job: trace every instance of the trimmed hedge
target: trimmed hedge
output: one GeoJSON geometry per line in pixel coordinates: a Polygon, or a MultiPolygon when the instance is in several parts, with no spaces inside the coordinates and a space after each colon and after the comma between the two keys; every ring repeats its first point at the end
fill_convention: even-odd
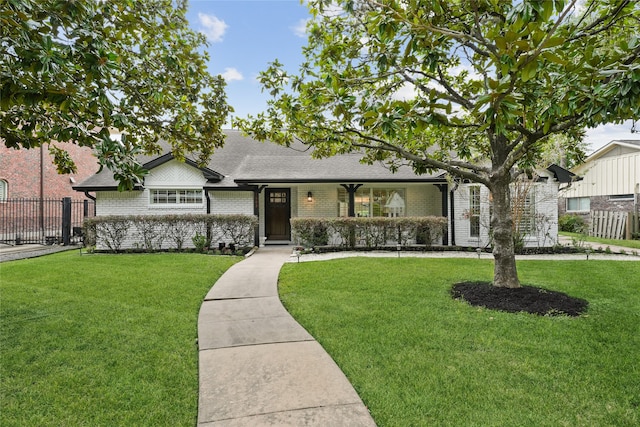
{"type": "Polygon", "coordinates": [[[162,250],[165,243],[168,247],[179,251],[188,246],[200,247],[198,246],[211,247],[212,243],[224,242],[231,243],[240,248],[253,246],[255,229],[258,224],[257,216],[247,215],[225,215],[185,214],[183,215],[149,215],[127,216],[100,216],[86,219],[83,225],[85,239],[84,243],[86,247],[97,246],[107,247],[110,252],[120,252],[123,248],[150,251],[162,250]],[[205,237],[204,246],[200,241],[205,237]]]}
{"type": "Polygon", "coordinates": [[[357,246],[369,248],[380,248],[388,246],[390,241],[405,246],[412,242],[429,246],[442,237],[447,227],[447,219],[443,217],[429,216],[425,217],[397,217],[393,218],[381,217],[366,218],[358,217],[318,218],[291,218],[291,224],[293,233],[297,242],[307,247],[324,246],[329,245],[347,248],[353,248],[357,246]]]}

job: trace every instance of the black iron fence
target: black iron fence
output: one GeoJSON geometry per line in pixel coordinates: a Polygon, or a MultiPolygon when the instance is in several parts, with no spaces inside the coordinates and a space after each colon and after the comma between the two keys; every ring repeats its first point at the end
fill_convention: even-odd
{"type": "Polygon", "coordinates": [[[70,198],[56,199],[23,198],[21,199],[5,199],[0,202],[0,242],[19,245],[28,243],[47,244],[61,244],[66,245],[80,243],[82,239],[82,225],[85,217],[95,217],[95,202],[91,200],[74,200],[70,198]]]}

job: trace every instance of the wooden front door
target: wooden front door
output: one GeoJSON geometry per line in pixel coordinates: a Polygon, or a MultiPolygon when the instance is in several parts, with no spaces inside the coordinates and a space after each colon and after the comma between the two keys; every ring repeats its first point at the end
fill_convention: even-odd
{"type": "Polygon", "coordinates": [[[291,236],[290,229],[290,210],[291,206],[290,199],[290,189],[266,189],[265,198],[265,233],[268,241],[281,240],[290,240],[291,236]]]}

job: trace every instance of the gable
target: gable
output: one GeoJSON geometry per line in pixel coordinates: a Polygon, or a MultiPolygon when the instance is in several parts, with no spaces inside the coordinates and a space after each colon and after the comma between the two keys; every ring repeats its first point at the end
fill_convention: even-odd
{"type": "Polygon", "coordinates": [[[629,154],[635,153],[640,151],[640,147],[638,148],[616,145],[606,152],[602,154],[599,158],[600,159],[619,156],[629,154]]]}
{"type": "MultiPolygon", "coordinates": [[[[640,140],[613,140],[593,153],[586,159],[585,164],[589,163],[604,157],[612,157],[635,153],[640,153],[640,140]]],[[[576,170],[581,167],[579,165],[576,170]]]]}
{"type": "Polygon", "coordinates": [[[184,188],[198,187],[202,188],[207,181],[202,171],[198,168],[182,162],[172,159],[150,170],[148,175],[145,178],[145,187],[184,188]]]}

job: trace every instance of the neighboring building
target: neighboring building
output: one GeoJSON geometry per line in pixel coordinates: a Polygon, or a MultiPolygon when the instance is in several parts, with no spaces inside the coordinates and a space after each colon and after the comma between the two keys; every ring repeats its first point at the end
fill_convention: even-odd
{"type": "Polygon", "coordinates": [[[588,219],[592,211],[611,211],[622,212],[639,211],[638,207],[640,195],[640,140],[614,140],[598,150],[588,157],[584,163],[572,170],[582,179],[561,190],[558,207],[561,214],[579,214],[588,219]]]}
{"type": "Polygon", "coordinates": [[[0,242],[10,244],[33,243],[70,243],[69,237],[73,237],[75,242],[79,240],[83,219],[93,214],[93,202],[86,197],[73,190],[73,185],[82,181],[93,175],[98,169],[97,161],[90,148],[68,143],[54,143],[59,147],[67,150],[77,167],[77,173],[62,175],[58,173],[46,146],[32,149],[18,149],[8,148],[0,142],[0,242]],[[76,200],[67,200],[63,203],[64,197],[76,200]]]}
{"type": "Polygon", "coordinates": [[[61,175],[58,173],[46,146],[40,148],[26,149],[17,149],[7,148],[4,144],[0,144],[0,199],[4,200],[8,199],[25,198],[61,199],[66,196],[76,199],[85,198],[72,189],[74,183],[79,183],[91,176],[98,170],[97,160],[93,154],[91,149],[68,143],[55,143],[58,147],[66,149],[77,166],[77,173],[61,175]]]}
{"type": "MultiPolygon", "coordinates": [[[[291,241],[290,219],[294,217],[383,216],[441,216],[449,218],[449,232],[440,243],[477,246],[477,241],[468,223],[476,220],[462,214],[471,185],[462,184],[451,191],[446,175],[442,172],[426,175],[417,175],[408,167],[402,167],[394,174],[382,164],[367,165],[360,163],[360,154],[350,154],[321,159],[312,159],[310,148],[297,143],[288,148],[271,143],[262,143],[243,136],[239,131],[226,131],[225,147],[216,150],[206,168],[198,168],[194,161],[178,162],[170,153],[153,158],[144,158],[140,160],[149,171],[142,187],[130,192],[117,192],[117,184],[107,170],[91,177],[73,188],[78,191],[96,192],[96,215],[109,215],[185,213],[230,214],[250,214],[259,217],[259,237],[267,239],[267,243],[286,243],[291,241]]],[[[557,184],[554,173],[550,172],[535,184],[534,197],[551,201],[543,203],[531,203],[527,213],[547,217],[551,224],[548,235],[525,240],[527,246],[553,245],[557,240],[557,184]]],[[[482,222],[489,213],[489,197],[479,197],[482,222]]]]}

